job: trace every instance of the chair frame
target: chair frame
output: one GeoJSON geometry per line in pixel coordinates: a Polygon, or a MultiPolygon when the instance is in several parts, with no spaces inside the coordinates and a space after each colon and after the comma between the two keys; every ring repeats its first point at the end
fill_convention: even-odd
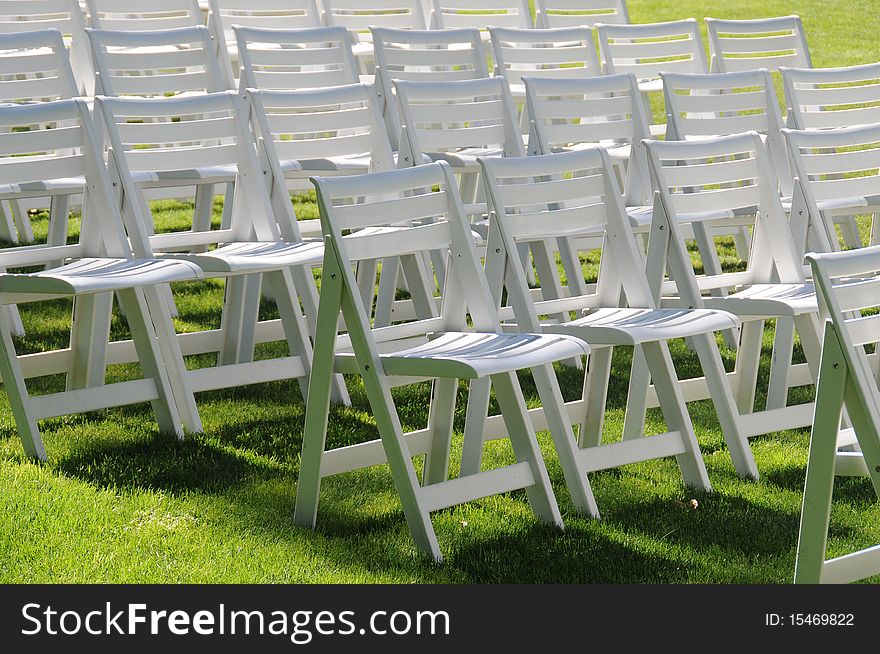
{"type": "Polygon", "coordinates": [[[65,123],[51,130],[34,130],[0,135],[6,154],[29,153],[1,166],[4,182],[34,182],[78,172],[83,176],[83,221],[79,244],[39,245],[0,250],[0,261],[4,267],[21,267],[71,258],[73,262],[34,273],[0,274],[3,305],[72,297],[74,301],[70,348],[18,357],[8,327],[0,321],[0,371],[26,454],[45,460],[46,452],[37,423],[40,419],[150,401],[161,430],[182,435],[198,425],[178,406],[178,380],[184,365],[176,347],[171,320],[157,284],[202,278],[200,268],[184,262],[163,261],[131,251],[127,236],[136,236],[137,224],[125,220],[118,211],[99,149],[100,142],[84,99],[74,98],[29,105],[3,107],[0,119],[5,126],[65,123]],[[106,365],[115,361],[114,349],[131,345],[132,361],[140,362],[144,379],[105,384],[106,365]],[[66,391],[31,397],[25,383],[26,378],[62,372],[67,376],[66,391]],[[118,300],[132,331],[131,341],[110,344],[110,317],[114,295],[118,300]],[[55,151],[55,157],[33,153],[55,151]]]}
{"type": "MultiPolygon", "coordinates": [[[[757,132],[691,141],[646,141],[655,195],[647,271],[656,293],[676,295],[677,305],[726,309],[743,320],[734,373],[725,373],[715,340],[693,338],[693,344],[703,364],[705,380],[683,382],[694,389],[685,393],[688,400],[712,397],[736,470],[743,476],[757,478],[758,474],[747,439],[752,436],[810,424],[812,403],[755,411],[755,395],[764,318],[792,317],[800,337],[812,381],[817,377],[820,351],[818,319],[812,287],[806,283],[801,260],[787,224],[777,189],[764,180],[774,179],[768,168],[766,151],[757,132]],[[745,271],[696,277],[682,234],[682,224],[696,220],[719,220],[723,212],[732,217],[749,207],[756,207],[752,247],[745,271]],[[727,297],[704,296],[704,292],[719,288],[741,287],[745,289],[727,297]],[[715,192],[683,192],[716,183],[723,187],[715,192]],[[750,178],[751,185],[732,185],[737,175],[740,182],[750,178]],[[687,162],[688,166],[664,165],[660,162],[687,162]],[[668,270],[671,283],[663,282],[664,270],[668,270]],[[669,188],[681,188],[674,198],[669,188]],[[748,158],[728,159],[748,153],[748,158]]],[[[627,420],[644,415],[644,408],[628,402],[627,420]]],[[[771,386],[776,374],[771,368],[771,386]]]]}
{"type": "MultiPolygon", "coordinates": [[[[544,521],[561,526],[562,522],[514,370],[527,367],[549,368],[548,360],[588,353],[589,346],[575,339],[546,342],[552,353],[512,357],[508,363],[496,354],[491,368],[467,360],[469,345],[444,355],[444,338],[486,338],[490,343],[514,343],[502,332],[453,175],[445,161],[434,164],[352,177],[314,178],[325,237],[325,255],[315,365],[308,400],[300,476],[297,487],[296,523],[314,527],[321,477],[388,462],[417,548],[439,561],[443,557],[429,516],[431,511],[517,488],[525,488],[534,513],[544,521]],[[450,264],[439,314],[435,307],[423,319],[373,330],[351,264],[361,259],[388,256],[419,255],[424,249],[450,248],[450,264]],[[477,378],[489,375],[493,381],[518,463],[511,466],[448,479],[450,438],[458,378],[477,378]],[[325,452],[329,405],[328,380],[335,363],[362,375],[381,439],[325,452]],[[391,385],[426,380],[434,379],[427,429],[404,435],[390,392],[391,385]],[[440,214],[446,217],[402,233],[381,233],[368,236],[343,236],[343,229],[383,224],[390,218],[410,220],[440,214]],[[336,328],[341,309],[354,356],[333,357],[337,345],[336,328]],[[431,331],[437,338],[413,349],[382,354],[396,340],[424,337],[431,331]],[[392,199],[336,207],[334,200],[367,196],[392,199]],[[427,455],[421,488],[411,458],[421,452],[427,455]],[[466,308],[476,332],[463,333],[466,308]],[[426,193],[412,194],[415,189],[426,189],[426,193]],[[429,191],[439,185],[440,192],[429,191]]],[[[560,411],[556,398],[541,397],[560,411]]],[[[528,339],[547,338],[529,334],[528,339]]]]}

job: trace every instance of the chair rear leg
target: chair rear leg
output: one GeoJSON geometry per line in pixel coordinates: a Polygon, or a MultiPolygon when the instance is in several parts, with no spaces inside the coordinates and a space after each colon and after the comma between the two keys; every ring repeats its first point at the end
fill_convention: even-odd
{"type": "Polygon", "coordinates": [[[45,461],[47,458],[44,446],[37,424],[36,420],[30,412],[28,406],[30,399],[9,329],[4,323],[0,322],[0,371],[9,400],[21,442],[27,455],[45,461]]]}
{"type": "Polygon", "coordinates": [[[671,356],[666,342],[643,343],[643,349],[652,377],[655,381],[655,387],[662,412],[669,431],[676,431],[680,433],[685,452],[676,456],[685,484],[694,488],[705,491],[711,491],[711,486],[702,456],[675,372],[671,356]]]}
{"type": "Polygon", "coordinates": [[[535,483],[525,489],[533,511],[540,520],[563,528],[563,522],[529,416],[521,388],[514,372],[495,374],[490,378],[496,390],[496,396],[508,430],[508,435],[516,457],[519,462],[527,462],[531,469],[535,483]]]}
{"type": "Polygon", "coordinates": [[[445,481],[448,477],[450,449],[458,384],[458,380],[454,378],[440,378],[434,380],[428,418],[428,427],[431,431],[431,446],[426,456],[423,475],[423,486],[445,481]]]}

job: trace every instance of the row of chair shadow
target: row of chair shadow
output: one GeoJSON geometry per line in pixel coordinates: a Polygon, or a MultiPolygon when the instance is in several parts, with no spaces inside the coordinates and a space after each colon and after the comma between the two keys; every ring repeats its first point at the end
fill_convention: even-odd
{"type": "MultiPolygon", "coordinates": [[[[278,378],[296,378],[309,397],[296,520],[313,525],[321,477],[389,460],[416,543],[439,559],[429,515],[432,509],[524,486],[538,516],[560,523],[532,430],[550,427],[576,507],[597,516],[587,473],[631,462],[675,454],[688,485],[710,488],[684,402],[711,396],[739,473],[758,477],[747,437],[812,422],[811,405],[784,406],[789,385],[816,379],[820,340],[816,300],[802,265],[804,250],[833,251],[839,247],[832,215],[870,211],[874,176],[841,175],[876,169],[877,128],[784,132],[794,174],[782,175],[770,144],[779,129],[760,129],[779,109],[765,71],[707,76],[662,75],[668,90],[678,77],[698,83],[691,111],[669,112],[670,122],[709,120],[694,141],[650,142],[634,74],[570,80],[527,78],[524,82],[530,126],[527,152],[504,77],[437,82],[392,80],[402,130],[397,165],[442,160],[443,164],[340,180],[317,179],[321,230],[293,217],[287,191],[315,173],[361,173],[395,166],[377,94],[366,84],[296,91],[266,90],[186,94],[173,98],[98,98],[93,117],[82,99],[3,108],[6,200],[51,196],[53,214],[65,216],[73,193],[85,191],[79,244],[67,244],[66,220],[56,221],[54,242],[4,249],[1,265],[11,269],[75,259],[73,264],[0,280],[7,305],[62,295],[76,296],[70,349],[17,357],[6,326],[2,375],[28,453],[45,456],[36,423],[40,418],[150,399],[163,430],[201,429],[194,392],[278,378]],[[210,199],[214,183],[234,188],[220,230],[197,224],[192,232],[153,235],[148,189],[194,185],[210,199]],[[382,440],[325,453],[329,397],[345,400],[347,390],[335,370],[363,374],[382,440]],[[206,276],[228,277],[221,329],[201,334],[174,334],[166,284],[206,276]],[[637,345],[624,441],[602,446],[602,413],[614,345],[637,345]],[[694,236],[706,256],[715,231],[750,224],[752,234],[744,272],[695,275],[683,243],[694,236]],[[426,429],[404,436],[393,409],[389,386],[437,377],[426,429]],[[472,378],[462,477],[448,481],[448,443],[456,378],[472,378]],[[781,404],[754,411],[762,326],[769,317],[778,323],[771,387],[781,404]],[[577,360],[589,351],[592,362],[581,400],[563,405],[549,362],[577,360]],[[697,350],[705,377],[677,384],[665,340],[686,336],[697,350]],[[480,472],[482,442],[509,436],[519,462],[505,470],[480,472]],[[28,395],[25,378],[67,372],[68,391],[48,397],[28,395]],[[526,412],[513,370],[529,367],[537,378],[543,409],[526,412]],[[147,379],[106,386],[106,365],[139,359],[147,379]],[[131,324],[132,342],[107,342],[113,291],[131,324]],[[599,245],[607,252],[598,284],[583,281],[578,252],[599,245]],[[726,374],[712,332],[739,330],[736,369],[726,374]],[[642,440],[645,408],[659,404],[670,432],[642,440]],[[187,371],[181,356],[213,351],[232,376],[207,368],[187,371]],[[254,344],[285,338],[290,356],[253,362],[254,344]],[[778,326],[795,321],[810,370],[791,367],[791,334],[778,326]],[[282,317],[278,322],[256,320],[261,286],[271,292],[282,317]],[[487,419],[488,377],[495,387],[503,415],[487,419]],[[638,204],[626,201],[637,173],[648,190],[638,204]],[[419,487],[411,456],[424,453],[429,458],[419,487]],[[323,265],[320,302],[309,269],[323,265]],[[557,251],[566,269],[567,287],[554,271],[557,251]],[[393,290],[403,284],[413,300],[395,302],[393,290]],[[591,145],[611,138],[623,141],[605,152],[591,145]],[[754,134],[710,138],[759,128],[767,143],[754,134]],[[465,305],[476,331],[463,331],[465,305]],[[379,261],[383,268],[373,312],[374,289],[379,261]],[[474,273],[484,256],[488,282],[474,273]],[[20,131],[22,125],[52,125],[55,129],[20,131]],[[531,271],[541,290],[523,286],[531,271]],[[572,323],[569,312],[583,309],[589,313],[572,323]],[[727,102],[716,114],[706,103],[727,102]],[[504,288],[510,304],[498,310],[504,288]],[[340,310],[346,330],[337,336],[340,310]]],[[[875,109],[860,107],[872,90],[871,66],[819,74],[862,75],[862,87],[842,81],[823,101],[808,93],[807,109],[847,106],[839,119],[865,123],[875,109]]],[[[844,457],[851,472],[866,472],[860,457],[844,457]]],[[[667,107],[690,96],[666,91],[667,107]]]]}

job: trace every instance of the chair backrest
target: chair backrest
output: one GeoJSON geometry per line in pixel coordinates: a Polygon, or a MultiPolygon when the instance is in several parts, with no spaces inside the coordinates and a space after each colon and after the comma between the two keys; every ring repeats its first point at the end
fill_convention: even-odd
{"type": "Polygon", "coordinates": [[[420,162],[422,153],[448,153],[454,155],[456,151],[471,148],[497,148],[506,156],[524,156],[525,154],[508,85],[505,78],[499,76],[490,78],[440,82],[429,82],[394,80],[394,86],[403,125],[400,144],[399,165],[405,166],[420,162]]]}
{"type": "Polygon", "coordinates": [[[496,75],[504,75],[510,84],[521,84],[522,75],[538,75],[542,77],[565,78],[591,77],[602,74],[595,48],[593,31],[588,27],[576,27],[552,29],[526,29],[489,27],[496,75]]]}
{"type": "Polygon", "coordinates": [[[746,20],[728,20],[705,18],[710,47],[711,67],[712,72],[730,72],[764,68],[775,71],[783,66],[811,68],[812,64],[806,39],[800,17],[793,15],[782,17],[746,20]]]}
{"type": "Polygon", "coordinates": [[[269,200],[266,183],[258,162],[249,123],[249,104],[236,92],[224,91],[209,94],[158,98],[112,97],[98,96],[96,102],[106,128],[109,143],[108,166],[122,190],[124,216],[130,215],[141,225],[152,224],[151,210],[138,188],[136,179],[148,175],[164,185],[178,178],[192,179],[200,177],[193,169],[200,169],[202,176],[214,169],[225,179],[230,170],[236,172],[235,190],[231,215],[231,227],[201,231],[183,231],[149,236],[148,240],[132,241],[139,256],[170,248],[184,249],[212,244],[254,240],[272,242],[279,240],[279,222],[293,222],[289,215],[277,221],[269,200]]]}
{"type": "MultiPolygon", "coordinates": [[[[642,258],[624,208],[608,154],[599,146],[578,151],[507,159],[481,159],[483,181],[490,210],[490,224],[487,252],[488,260],[501,256],[517,261],[519,247],[546,239],[600,236],[602,242],[598,278],[592,291],[535,301],[522,265],[495,266],[490,260],[485,269],[503,269],[506,273],[507,297],[521,330],[532,331],[539,329],[539,316],[600,307],[618,307],[622,297],[630,307],[653,308],[654,303],[644,270],[642,258]]],[[[502,307],[502,319],[510,318],[502,307]]],[[[540,279],[543,289],[547,280],[540,279]]]]}
{"type": "Polygon", "coordinates": [[[785,92],[788,126],[795,129],[814,129],[843,127],[880,122],[880,62],[848,67],[819,69],[805,68],[780,68],[785,92]]]}
{"type": "Polygon", "coordinates": [[[204,25],[150,31],[122,31],[86,28],[96,71],[95,93],[110,96],[133,95],[145,97],[163,96],[191,92],[212,92],[226,90],[228,82],[217,59],[209,30],[204,25]]]}
{"type": "Polygon", "coordinates": [[[782,130],[792,164],[795,180],[791,221],[797,244],[804,250],[827,252],[839,250],[840,246],[834,224],[826,212],[837,207],[868,206],[868,198],[876,196],[880,175],[880,125],[875,124],[828,130],[782,130]]]}
{"type": "Polygon", "coordinates": [[[371,27],[383,27],[397,29],[410,29],[423,30],[428,27],[422,0],[322,0],[324,22],[328,25],[342,26],[358,34],[358,40],[372,41],[371,27]]]}
{"type": "Polygon", "coordinates": [[[697,21],[692,19],[646,24],[596,24],[601,61],[607,74],[632,72],[640,80],[658,79],[660,72],[706,73],[707,69],[704,50],[697,21]]]}
{"type": "MultiPolygon", "coordinates": [[[[283,90],[247,90],[252,106],[252,120],[257,130],[257,142],[260,159],[271,170],[273,207],[276,203],[290,205],[282,161],[287,164],[286,169],[297,168],[297,176],[324,171],[331,172],[334,158],[367,155],[371,172],[394,168],[394,160],[374,90],[370,85],[354,84],[317,89],[283,90]]],[[[340,164],[334,172],[344,174],[346,168],[340,164]]]]}
{"type": "Polygon", "coordinates": [[[393,97],[392,80],[423,81],[443,81],[489,77],[489,72],[479,30],[474,28],[437,30],[403,30],[376,27],[372,29],[376,68],[375,85],[383,103],[382,108],[390,141],[395,150],[399,147],[398,141],[401,122],[397,105],[393,97]]]}
{"type": "MultiPolygon", "coordinates": [[[[669,270],[680,296],[695,307],[702,307],[702,291],[760,283],[804,283],[803,267],[787,223],[776,185],[768,164],[766,151],[759,135],[755,131],[742,134],[706,138],[699,141],[646,141],[651,175],[656,194],[652,233],[652,243],[660,220],[669,241],[669,270]],[[681,225],[708,220],[724,230],[726,221],[739,220],[745,215],[754,215],[754,231],[745,270],[696,276],[683,238],[681,225]]],[[[649,244],[649,262],[654,246],[649,244]]]]}
{"type": "Polygon", "coordinates": [[[626,202],[630,206],[647,204],[650,197],[650,179],[642,140],[649,137],[649,127],[635,76],[630,73],[579,79],[545,79],[541,77],[525,77],[526,100],[531,121],[528,151],[529,155],[548,154],[585,143],[601,145],[630,144],[631,150],[623,191],[626,202]]]}
{"type": "Polygon", "coordinates": [[[60,31],[55,28],[21,33],[0,34],[0,102],[28,102],[54,100],[79,96],[79,90],[69,63],[69,57],[60,31]]]}
{"type": "Polygon", "coordinates": [[[81,176],[89,182],[83,184],[82,214],[78,242],[59,245],[30,244],[26,246],[7,245],[0,250],[0,268],[11,271],[20,267],[41,266],[69,258],[79,258],[91,256],[131,257],[125,238],[122,220],[112,194],[108,174],[96,146],[95,128],[84,100],[80,97],[46,102],[4,106],[0,114],[0,197],[5,199],[33,195],[44,196],[54,180],[69,179],[81,176]]]}
{"type": "Polygon", "coordinates": [[[9,0],[0,3],[0,34],[56,29],[63,35],[65,46],[69,49],[70,65],[76,79],[79,90],[86,95],[93,94],[94,75],[84,32],[85,19],[78,0],[9,0]]]}
{"type": "Polygon", "coordinates": [[[300,89],[358,83],[358,68],[351,49],[351,33],[343,27],[323,27],[281,30],[234,26],[241,66],[241,77],[239,83],[240,88],[281,89],[300,89]]]}
{"type": "Polygon", "coordinates": [[[170,29],[204,24],[203,16],[197,0],[85,0],[88,13],[89,26],[98,29],[136,31],[170,29]]]}
{"type": "Polygon", "coordinates": [[[528,0],[431,0],[429,24],[432,29],[466,28],[466,27],[484,30],[489,26],[529,28],[534,26],[528,0]]]}
{"type": "Polygon", "coordinates": [[[246,28],[293,29],[313,28],[323,26],[322,17],[315,0],[209,0],[208,26],[216,41],[219,59],[229,67],[230,80],[239,78],[240,58],[236,37],[232,27],[235,25],[246,28]]]}
{"type": "Polygon", "coordinates": [[[599,22],[607,24],[625,24],[630,22],[625,0],[535,0],[535,27],[544,28],[587,26],[592,26],[599,22]]]}
{"type": "Polygon", "coordinates": [[[325,257],[335,254],[349,300],[357,308],[357,316],[346,315],[346,326],[349,332],[375,355],[378,343],[423,337],[432,332],[461,330],[465,328],[465,310],[469,313],[474,329],[479,332],[500,333],[498,317],[476,250],[474,241],[453,173],[444,161],[410,168],[354,176],[314,178],[322,227],[325,237],[325,257]],[[450,252],[439,314],[375,329],[371,323],[371,312],[362,298],[351,265],[359,261],[419,255],[426,251],[450,252]],[[390,223],[410,222],[417,225],[402,232],[395,230],[381,230],[365,235],[342,235],[347,232],[390,223]]]}
{"type": "Polygon", "coordinates": [[[778,178],[782,195],[787,197],[791,195],[791,174],[780,130],[783,124],[772,76],[766,69],[729,73],[697,74],[662,73],[667,121],[667,140],[685,140],[689,138],[740,133],[753,130],[765,136],[771,164],[778,178]]]}
{"type": "Polygon", "coordinates": [[[816,406],[811,436],[795,566],[795,583],[848,583],[875,576],[880,570],[876,554],[877,546],[849,552],[831,559],[826,559],[835,474],[868,475],[876,493],[880,497],[880,394],[875,373],[866,353],[865,345],[876,344],[880,317],[877,313],[880,294],[880,245],[843,252],[808,255],[825,329],[816,395],[816,406]],[[847,437],[855,436],[858,451],[841,452],[834,446],[846,431],[852,431],[847,437]],[[845,407],[852,430],[841,429],[841,418],[845,407]]]}

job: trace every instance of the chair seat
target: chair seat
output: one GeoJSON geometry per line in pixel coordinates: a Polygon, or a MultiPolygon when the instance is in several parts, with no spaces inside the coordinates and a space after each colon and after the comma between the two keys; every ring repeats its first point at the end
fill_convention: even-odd
{"type": "Polygon", "coordinates": [[[472,379],[521,369],[588,354],[591,350],[586,343],[574,337],[563,335],[475,333],[470,332],[446,332],[424,344],[404,350],[380,356],[386,375],[418,376],[472,379]]]}
{"type": "Polygon", "coordinates": [[[120,290],[147,285],[199,279],[203,276],[199,267],[188,262],[152,259],[86,258],[52,269],[26,274],[0,274],[0,293],[37,293],[55,295],[72,295],[120,290]]]}
{"type": "Polygon", "coordinates": [[[696,309],[600,308],[591,311],[581,318],[568,322],[543,326],[543,333],[566,334],[581,338],[595,347],[599,345],[634,345],[675,338],[681,338],[739,327],[740,321],[733,315],[724,311],[696,309]]]}
{"type": "Polygon", "coordinates": [[[490,158],[503,156],[503,149],[499,148],[474,148],[464,148],[460,150],[445,152],[434,152],[426,153],[430,160],[430,162],[445,161],[451,166],[456,169],[466,169],[469,171],[479,171],[478,158],[490,158]]]}
{"type": "MultiPolygon", "coordinates": [[[[853,210],[853,213],[862,213],[865,208],[880,206],[880,197],[876,196],[864,197],[853,196],[855,197],[839,198],[817,201],[817,206],[821,211],[840,212],[847,210],[853,210]]],[[[783,197],[781,201],[784,209],[786,213],[790,213],[792,205],[792,198],[788,197],[783,197]]]]}
{"type": "Polygon", "coordinates": [[[0,184],[0,196],[10,195],[15,195],[20,196],[25,195],[56,194],[77,193],[81,192],[85,183],[84,177],[79,176],[64,178],[18,183],[0,184]]]}
{"type": "Polygon", "coordinates": [[[139,185],[146,185],[155,184],[161,186],[174,182],[178,182],[182,184],[191,183],[195,181],[202,182],[214,181],[219,182],[225,182],[234,181],[236,173],[236,165],[221,165],[196,168],[165,171],[133,171],[131,177],[139,185]]]}
{"type": "Polygon", "coordinates": [[[355,174],[365,173],[369,171],[371,157],[369,153],[313,159],[291,160],[283,160],[279,163],[284,174],[293,173],[311,172],[313,171],[325,173],[334,171],[355,174]]]}
{"type": "Polygon", "coordinates": [[[795,316],[818,311],[818,306],[814,286],[808,282],[800,284],[755,284],[743,290],[725,297],[704,297],[704,304],[706,308],[725,310],[738,316],[795,316]]]}
{"type": "Polygon", "coordinates": [[[275,270],[298,265],[320,265],[323,260],[324,247],[322,241],[308,241],[299,243],[273,242],[254,242],[232,243],[204,253],[162,253],[160,257],[191,262],[208,274],[258,272],[275,270]]]}

